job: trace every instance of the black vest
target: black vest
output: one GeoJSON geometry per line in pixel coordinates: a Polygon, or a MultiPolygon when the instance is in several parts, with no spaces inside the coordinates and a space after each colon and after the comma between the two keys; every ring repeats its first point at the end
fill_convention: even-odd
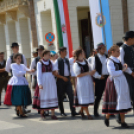
{"type": "MultiPolygon", "coordinates": [[[[98,75],[102,75],[102,64],[99,57],[97,56],[99,55],[95,55],[95,70],[100,74],[98,75]]],[[[106,56],[105,54],[106,58],[108,58],[107,54],[106,56]]]]}
{"type": "Polygon", "coordinates": [[[86,64],[84,65],[83,65],[78,62],[76,62],[81,69],[81,73],[88,72],[89,70],[88,62],[85,60],[86,64]]]}
{"type": "MultiPolygon", "coordinates": [[[[59,74],[62,76],[64,76],[64,62],[62,58],[58,58],[57,60],[58,62],[58,66],[59,74]]],[[[71,75],[70,72],[70,66],[69,61],[66,57],[65,60],[65,61],[68,67],[69,73],[69,75],[71,75]]]]}
{"type": "Polygon", "coordinates": [[[39,62],[40,58],[41,57],[36,57],[35,59],[36,67],[35,65],[34,69],[37,70],[37,63],[39,62]]]}
{"type": "MultiPolygon", "coordinates": [[[[0,73],[0,77],[7,77],[8,75],[9,74],[5,71],[0,73]]],[[[6,64],[6,60],[4,60],[4,64],[2,66],[0,63],[0,69],[1,69],[5,68],[6,64]]]]}
{"type": "Polygon", "coordinates": [[[109,58],[112,62],[113,61],[115,68],[116,71],[122,70],[123,68],[121,62],[119,63],[115,62],[113,59],[109,58]]]}
{"type": "Polygon", "coordinates": [[[124,61],[133,71],[134,69],[134,52],[132,46],[129,46],[124,44],[123,46],[122,44],[122,47],[125,53],[124,57],[124,61]]]}

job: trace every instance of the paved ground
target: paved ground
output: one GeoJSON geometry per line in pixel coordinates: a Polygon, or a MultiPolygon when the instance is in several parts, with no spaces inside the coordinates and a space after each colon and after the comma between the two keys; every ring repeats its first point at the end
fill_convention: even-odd
{"type": "MultiPolygon", "coordinates": [[[[66,118],[60,117],[58,109],[56,112],[57,117],[58,115],[58,120],[56,121],[52,121],[48,116],[46,121],[41,121],[40,119],[40,115],[38,115],[36,110],[33,110],[30,106],[27,108],[32,109],[32,111],[31,114],[29,114],[27,119],[21,119],[17,117],[16,116],[14,113],[14,107],[9,107],[3,106],[5,105],[0,106],[0,134],[133,134],[134,132],[134,117],[132,112],[127,115],[126,118],[126,122],[132,127],[128,129],[121,129],[119,123],[118,125],[114,118],[110,120],[110,127],[107,128],[104,124],[103,121],[103,115],[102,117],[98,119],[94,119],[93,121],[87,120],[82,120],[80,116],[75,117],[77,118],[73,118],[70,116],[70,112],[69,108],[68,103],[67,101],[64,105],[65,105],[65,110],[68,115],[66,118]]],[[[90,109],[91,114],[93,113],[93,109],[91,106],[90,109]]],[[[101,112],[101,105],[100,107],[100,114],[101,112]]],[[[79,109],[78,107],[77,112],[79,109]]],[[[4,93],[3,96],[4,98],[4,93]]]]}

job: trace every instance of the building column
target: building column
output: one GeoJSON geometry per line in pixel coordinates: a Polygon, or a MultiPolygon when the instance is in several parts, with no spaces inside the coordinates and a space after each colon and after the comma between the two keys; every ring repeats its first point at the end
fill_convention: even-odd
{"type": "Polygon", "coordinates": [[[34,0],[29,0],[29,10],[30,16],[31,30],[32,40],[32,44],[34,48],[37,47],[38,47],[38,43],[37,32],[36,26],[35,13],[35,9],[34,0]]]}
{"type": "Polygon", "coordinates": [[[5,53],[5,57],[6,55],[6,46],[5,33],[4,25],[0,24],[0,51],[5,53]]]}

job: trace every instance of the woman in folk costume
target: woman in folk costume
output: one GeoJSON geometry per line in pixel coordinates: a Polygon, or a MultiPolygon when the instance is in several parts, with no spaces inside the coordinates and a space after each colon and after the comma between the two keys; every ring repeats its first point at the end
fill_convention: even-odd
{"type": "Polygon", "coordinates": [[[29,88],[28,83],[25,77],[23,76],[27,73],[31,73],[35,71],[33,70],[31,70],[27,68],[24,64],[21,64],[21,59],[22,61],[21,56],[22,58],[21,54],[17,53],[19,54],[15,54],[13,58],[15,62],[11,64],[11,68],[12,70],[13,76],[9,81],[6,94],[5,97],[5,99],[4,104],[7,105],[13,105],[17,107],[17,115],[21,117],[25,117],[27,116],[23,113],[22,106],[26,106],[32,104],[31,97],[31,92],[29,88]]]}
{"type": "Polygon", "coordinates": [[[94,91],[93,82],[91,77],[95,72],[95,70],[90,72],[89,66],[87,61],[85,60],[84,59],[84,54],[83,50],[80,49],[76,50],[75,55],[76,53],[76,62],[74,64],[73,69],[75,74],[77,78],[76,89],[78,100],[78,105],[76,106],[81,106],[81,114],[83,118],[84,114],[83,116],[83,111],[84,109],[87,115],[89,120],[92,120],[93,119],[91,115],[89,114],[88,107],[89,105],[93,105],[94,103],[94,91]]]}
{"type": "Polygon", "coordinates": [[[107,83],[106,85],[103,103],[103,108],[102,110],[103,114],[106,114],[106,117],[104,122],[107,127],[109,126],[109,120],[110,114],[120,114],[121,120],[121,126],[125,128],[128,128],[128,126],[125,122],[125,114],[131,110],[131,102],[130,97],[128,84],[126,79],[124,75],[124,73],[127,69],[127,65],[124,65],[124,68],[118,58],[120,54],[120,51],[118,46],[117,45],[113,45],[109,51],[111,54],[112,55],[108,58],[107,65],[108,71],[110,75],[108,79],[107,78],[107,83]]]}
{"type": "Polygon", "coordinates": [[[55,78],[53,74],[54,71],[58,69],[56,68],[55,70],[54,65],[50,60],[50,51],[46,50],[44,51],[43,52],[43,59],[39,60],[41,61],[37,63],[37,81],[38,85],[35,92],[35,96],[38,98],[34,98],[34,102],[33,103],[35,109],[35,105],[37,105],[37,109],[41,110],[41,115],[42,119],[45,119],[44,111],[47,110],[51,110],[52,115],[51,118],[53,119],[57,119],[57,117],[55,115],[55,110],[53,110],[58,108],[57,90],[56,82],[55,78]],[[37,95],[38,93],[38,97],[37,95]]]}

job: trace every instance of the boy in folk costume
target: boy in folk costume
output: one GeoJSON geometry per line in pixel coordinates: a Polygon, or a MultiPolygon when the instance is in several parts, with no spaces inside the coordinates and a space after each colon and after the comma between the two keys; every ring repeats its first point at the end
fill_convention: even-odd
{"type": "Polygon", "coordinates": [[[77,112],[76,114],[75,108],[73,106],[73,102],[74,98],[73,94],[72,85],[70,81],[70,66],[69,61],[66,57],[67,55],[67,51],[66,47],[63,47],[59,48],[59,50],[60,56],[55,63],[55,66],[56,64],[58,69],[57,80],[57,89],[58,93],[59,107],[61,114],[61,116],[67,116],[64,111],[63,100],[63,99],[65,92],[68,96],[70,104],[71,115],[74,117],[75,116],[79,114],[77,112]]]}
{"type": "Polygon", "coordinates": [[[38,55],[38,57],[35,57],[31,63],[30,69],[35,69],[36,70],[32,75],[32,87],[35,91],[35,89],[37,85],[37,64],[42,56],[42,53],[44,49],[44,46],[40,45],[39,45],[37,49],[38,55]]]}
{"type": "Polygon", "coordinates": [[[110,75],[108,79],[107,80],[104,97],[103,100],[104,98],[103,107],[103,111],[102,109],[103,114],[106,114],[106,118],[105,118],[104,122],[107,127],[109,126],[109,119],[111,114],[120,114],[121,122],[121,127],[126,128],[128,128],[128,126],[125,122],[125,114],[131,110],[131,103],[129,91],[129,87],[125,76],[124,73],[125,72],[127,71],[127,65],[122,66],[122,65],[118,58],[120,54],[120,51],[118,46],[117,45],[113,45],[109,51],[111,55],[108,59],[107,64],[108,71],[110,75]]]}
{"type": "Polygon", "coordinates": [[[96,73],[93,75],[95,83],[95,93],[96,99],[95,97],[94,111],[94,115],[95,117],[99,117],[98,111],[99,105],[100,102],[105,88],[106,82],[108,75],[107,67],[107,63],[106,61],[108,56],[105,54],[106,50],[106,46],[102,43],[101,43],[97,45],[97,51],[98,53],[94,56],[96,57],[92,57],[92,61],[91,66],[92,66],[92,70],[96,70],[96,73]]]}

